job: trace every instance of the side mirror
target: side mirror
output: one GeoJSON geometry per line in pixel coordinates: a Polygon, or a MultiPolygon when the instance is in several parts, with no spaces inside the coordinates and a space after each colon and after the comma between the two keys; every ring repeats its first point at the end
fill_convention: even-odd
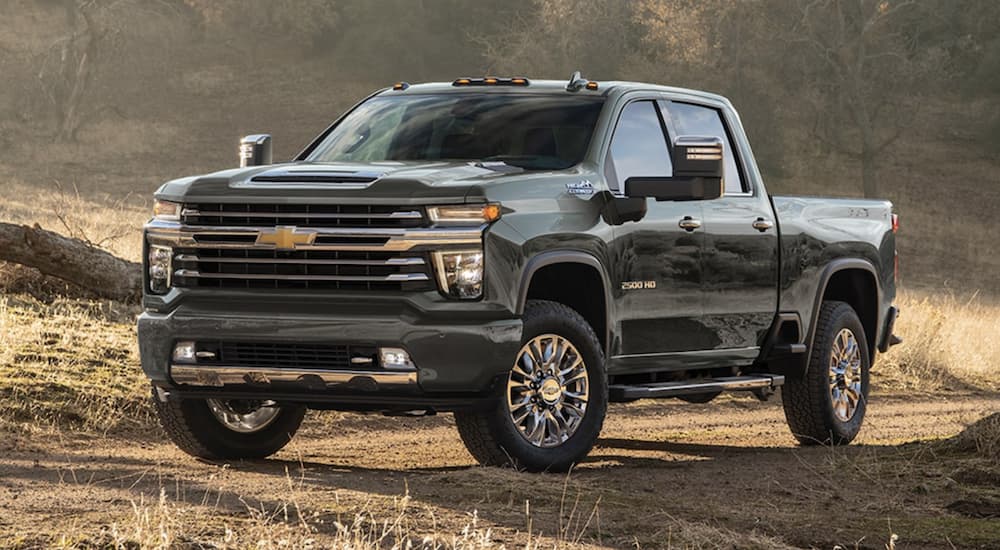
{"type": "Polygon", "coordinates": [[[672,157],[673,177],[632,177],[625,180],[625,195],[629,197],[652,197],[659,201],[708,200],[718,198],[723,195],[723,145],[721,139],[714,137],[680,136],[675,140],[672,157]]]}
{"type": "Polygon", "coordinates": [[[271,135],[267,134],[256,134],[247,136],[241,139],[239,149],[240,168],[272,164],[272,142],[271,135]]]}

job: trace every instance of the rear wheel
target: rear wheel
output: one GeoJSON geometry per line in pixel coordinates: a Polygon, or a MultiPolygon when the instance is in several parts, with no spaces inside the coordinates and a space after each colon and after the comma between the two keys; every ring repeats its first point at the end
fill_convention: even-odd
{"type": "Polygon", "coordinates": [[[183,451],[194,456],[207,459],[240,459],[263,458],[275,453],[287,444],[300,426],[306,411],[305,406],[284,404],[261,400],[230,400],[202,399],[161,400],[154,388],[153,403],[161,424],[172,441],[183,451]]]}
{"type": "Polygon", "coordinates": [[[546,301],[530,301],[525,309],[522,347],[514,360],[505,385],[492,406],[482,411],[456,412],[455,417],[461,438],[472,455],[483,465],[511,465],[531,471],[564,471],[586,456],[596,441],[602,427],[608,400],[607,380],[602,349],[594,331],[581,315],[565,305],[546,301]]]}
{"type": "Polygon", "coordinates": [[[867,405],[871,361],[863,325],[852,307],[844,302],[824,301],[820,312],[808,370],[801,379],[788,379],[782,389],[782,400],[787,422],[796,438],[803,444],[848,444],[856,437],[862,427],[867,405]]]}

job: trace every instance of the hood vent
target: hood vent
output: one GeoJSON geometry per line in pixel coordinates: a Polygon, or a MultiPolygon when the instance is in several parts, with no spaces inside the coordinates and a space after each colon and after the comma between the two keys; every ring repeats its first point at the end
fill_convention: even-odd
{"type": "Polygon", "coordinates": [[[318,183],[341,184],[366,184],[371,183],[382,177],[382,173],[371,171],[308,169],[284,169],[267,171],[251,178],[251,182],[286,183],[318,183]]]}

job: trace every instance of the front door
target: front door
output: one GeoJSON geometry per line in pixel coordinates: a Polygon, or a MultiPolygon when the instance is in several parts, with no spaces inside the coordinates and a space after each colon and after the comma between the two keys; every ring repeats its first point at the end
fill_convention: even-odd
{"type": "MultiPolygon", "coordinates": [[[[701,201],[672,202],[647,199],[648,212],[642,220],[615,226],[610,269],[619,321],[616,333],[621,339],[612,348],[616,353],[611,362],[612,371],[660,370],[671,357],[678,359],[686,352],[713,348],[712,336],[703,323],[702,290],[703,282],[701,254],[704,242],[704,230],[700,226],[704,214],[701,201]]],[[[621,195],[624,191],[624,182],[630,177],[664,177],[672,174],[664,121],[654,100],[636,100],[626,105],[619,118],[606,163],[606,172],[610,187],[621,195]]]]}

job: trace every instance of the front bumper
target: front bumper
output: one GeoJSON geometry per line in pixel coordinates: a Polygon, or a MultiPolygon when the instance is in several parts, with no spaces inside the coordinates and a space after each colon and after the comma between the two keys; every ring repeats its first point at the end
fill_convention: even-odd
{"type": "Polygon", "coordinates": [[[137,321],[142,369],[154,385],[173,397],[237,397],[299,401],[334,408],[366,409],[429,408],[448,411],[489,395],[496,381],[509,369],[520,345],[522,326],[520,319],[498,318],[493,311],[480,317],[467,311],[462,315],[414,315],[413,309],[401,304],[313,305],[310,312],[289,313],[290,307],[234,308],[225,309],[218,302],[208,305],[185,304],[170,312],[144,312],[137,321]],[[173,345],[183,340],[285,344],[317,344],[403,348],[408,352],[415,368],[408,372],[386,370],[361,372],[313,365],[307,369],[246,367],[238,365],[198,366],[172,364],[173,345]]]}

